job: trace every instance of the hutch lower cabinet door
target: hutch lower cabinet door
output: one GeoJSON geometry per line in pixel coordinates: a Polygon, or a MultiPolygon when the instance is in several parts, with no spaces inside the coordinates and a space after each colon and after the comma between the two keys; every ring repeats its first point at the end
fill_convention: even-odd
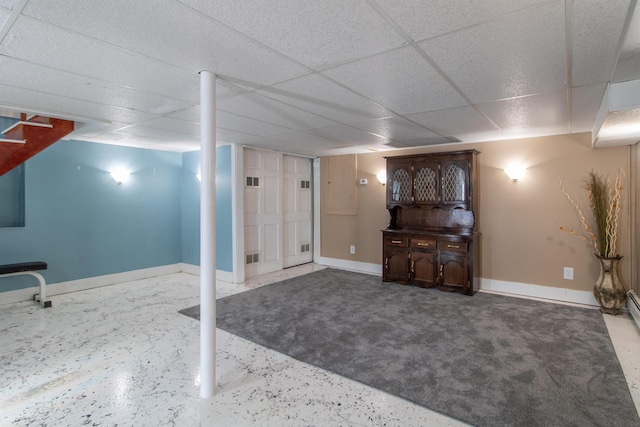
{"type": "Polygon", "coordinates": [[[438,272],[437,253],[433,251],[426,252],[418,250],[412,250],[410,255],[411,269],[411,278],[413,282],[422,287],[433,287],[437,285],[438,272]]]}
{"type": "Polygon", "coordinates": [[[409,252],[408,248],[400,248],[392,246],[388,247],[385,247],[384,254],[384,276],[389,278],[389,280],[401,283],[406,283],[410,280],[409,273],[409,267],[408,262],[409,256],[409,252]]]}

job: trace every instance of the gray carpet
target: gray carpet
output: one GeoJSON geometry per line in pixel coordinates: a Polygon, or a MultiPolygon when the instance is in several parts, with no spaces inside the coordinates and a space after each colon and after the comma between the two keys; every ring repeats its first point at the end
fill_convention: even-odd
{"type": "MultiPolygon", "coordinates": [[[[595,310],[482,293],[472,297],[382,282],[378,276],[327,269],[217,300],[217,327],[311,364],[404,398],[428,408],[477,426],[640,426],[640,421],[600,312],[595,310]]],[[[199,318],[199,306],[180,311],[194,318],[199,318]]]]}

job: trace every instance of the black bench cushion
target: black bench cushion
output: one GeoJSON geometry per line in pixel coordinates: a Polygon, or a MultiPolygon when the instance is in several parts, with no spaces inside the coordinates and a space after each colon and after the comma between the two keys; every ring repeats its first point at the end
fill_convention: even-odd
{"type": "Polygon", "coordinates": [[[18,263],[12,264],[0,265],[0,274],[5,274],[12,273],[29,271],[38,270],[44,270],[48,267],[47,263],[38,261],[36,262],[30,262],[18,263]]]}

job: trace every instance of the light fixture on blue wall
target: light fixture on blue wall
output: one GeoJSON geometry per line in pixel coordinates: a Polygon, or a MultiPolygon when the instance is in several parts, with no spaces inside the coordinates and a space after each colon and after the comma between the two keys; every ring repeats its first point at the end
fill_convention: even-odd
{"type": "Polygon", "coordinates": [[[118,168],[111,171],[111,175],[112,177],[118,184],[119,185],[128,180],[130,173],[126,169],[122,168],[118,168]]]}
{"type": "Polygon", "coordinates": [[[196,176],[199,182],[200,180],[201,182],[201,174],[199,171],[196,175],[196,176]]]}

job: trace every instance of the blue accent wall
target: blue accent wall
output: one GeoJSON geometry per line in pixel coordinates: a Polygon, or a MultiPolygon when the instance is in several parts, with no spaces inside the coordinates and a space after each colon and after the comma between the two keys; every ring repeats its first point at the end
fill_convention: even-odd
{"type": "MultiPolygon", "coordinates": [[[[224,271],[233,272],[232,224],[232,170],[231,145],[216,147],[216,269],[224,271]]],[[[182,256],[183,262],[194,265],[200,265],[200,183],[195,176],[200,170],[200,152],[183,153],[183,167],[182,177],[183,181],[182,198],[182,256]]]]}
{"type": "MultiPolygon", "coordinates": [[[[30,261],[46,261],[50,268],[42,273],[49,284],[183,262],[199,266],[200,246],[200,184],[196,177],[200,169],[200,152],[179,153],[123,147],[79,141],[59,141],[25,163],[25,226],[20,228],[0,228],[0,264],[30,261]],[[111,178],[110,171],[121,166],[131,172],[129,180],[119,185],[111,178]]],[[[216,149],[217,269],[232,272],[231,146],[223,146],[216,149]]],[[[30,276],[0,278],[0,292],[36,286],[37,282],[30,276]]]]}
{"type": "MultiPolygon", "coordinates": [[[[5,227],[20,227],[24,226],[24,163],[6,173],[0,177],[0,228],[5,227]]],[[[0,117],[0,132],[12,126],[19,119],[0,117]]],[[[6,138],[6,134],[1,133],[0,138],[6,138]]]]}
{"type": "Polygon", "coordinates": [[[195,265],[200,265],[200,183],[196,176],[200,171],[200,151],[183,153],[182,184],[182,259],[184,263],[195,265]]]}
{"type": "Polygon", "coordinates": [[[216,154],[216,257],[217,269],[232,272],[233,270],[233,262],[232,231],[233,227],[232,204],[232,166],[231,145],[217,147],[216,154]]]}

